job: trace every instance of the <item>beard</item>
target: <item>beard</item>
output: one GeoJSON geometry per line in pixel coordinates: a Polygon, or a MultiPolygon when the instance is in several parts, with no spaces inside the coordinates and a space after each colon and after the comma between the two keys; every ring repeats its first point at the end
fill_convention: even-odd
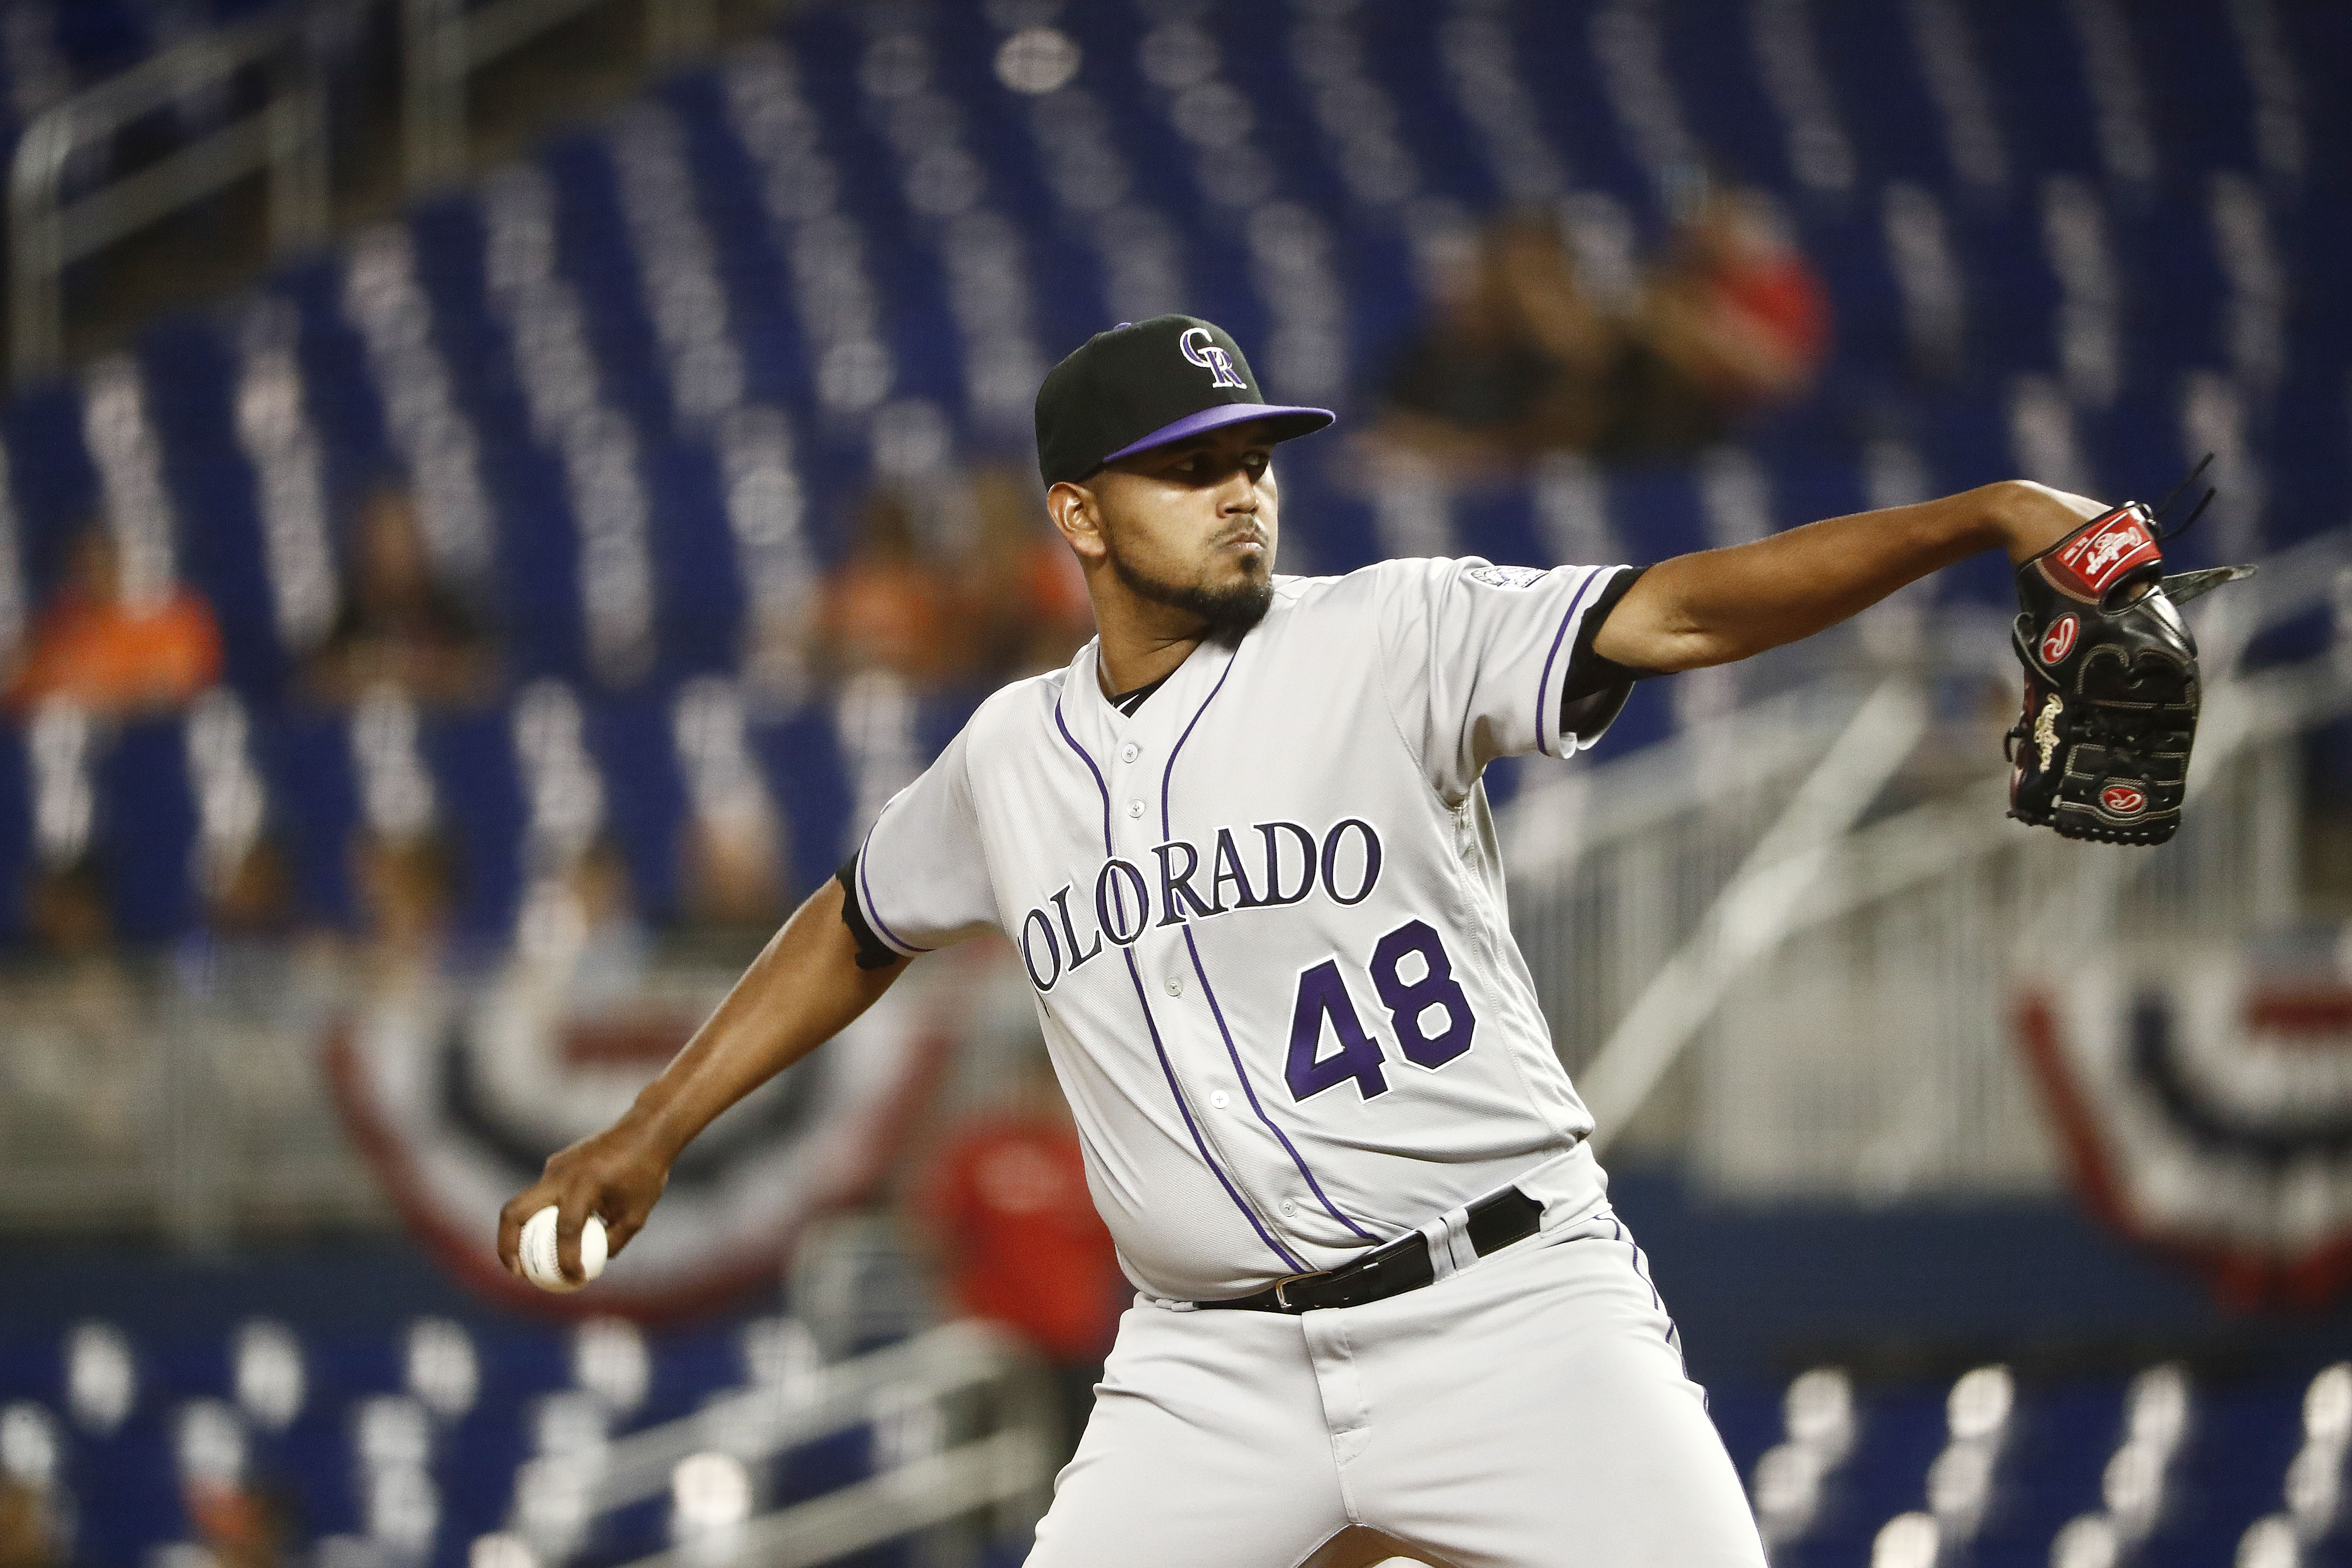
{"type": "Polygon", "coordinates": [[[1106,538],[1110,563],[1121,582],[1140,598],[1197,616],[1205,625],[1210,638],[1234,643],[1259,623],[1270,608],[1273,593],[1269,561],[1265,555],[1241,563],[1242,580],[1220,588],[1196,584],[1181,584],[1156,579],[1127,559],[1111,540],[1106,538]]]}

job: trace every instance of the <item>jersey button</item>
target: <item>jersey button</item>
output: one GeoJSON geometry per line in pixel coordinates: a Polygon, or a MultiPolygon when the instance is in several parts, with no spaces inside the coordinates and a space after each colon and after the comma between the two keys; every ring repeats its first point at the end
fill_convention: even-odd
{"type": "Polygon", "coordinates": [[[1140,753],[1140,747],[1132,742],[1122,746],[1119,754],[1120,760],[1124,763],[1131,763],[1137,761],[1140,753]]]}
{"type": "Polygon", "coordinates": [[[1280,1212],[1284,1217],[1288,1218],[1296,1217],[1297,1206],[1292,1201],[1285,1200],[1279,1205],[1280,1212]]]}
{"type": "Polygon", "coordinates": [[[1230,1104],[1230,1097],[1224,1090],[1214,1090],[1210,1097],[1210,1101],[1213,1107],[1219,1110],[1226,1109],[1230,1104]]]}
{"type": "Polygon", "coordinates": [[[1127,809],[1127,815],[1131,818],[1140,818],[1144,814],[1147,805],[1141,798],[1129,801],[1127,809]]]}
{"type": "Polygon", "coordinates": [[[1165,982],[1165,987],[1168,994],[1172,997],[1181,996],[1183,989],[1183,981],[1180,975],[1170,975],[1165,982]]]}

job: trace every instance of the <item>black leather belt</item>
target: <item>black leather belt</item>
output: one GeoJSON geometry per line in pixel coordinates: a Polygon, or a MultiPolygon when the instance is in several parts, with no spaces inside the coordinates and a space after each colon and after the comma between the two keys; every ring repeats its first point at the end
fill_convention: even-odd
{"type": "MultiPolygon", "coordinates": [[[[1290,1278],[1246,1297],[1194,1301],[1196,1310],[1245,1310],[1296,1314],[1315,1310],[1355,1306],[1401,1294],[1432,1283],[1436,1277],[1426,1237],[1417,1231],[1392,1239],[1339,1269],[1290,1278]]],[[[1538,1232],[1543,1205],[1513,1186],[1475,1203],[1467,1209],[1465,1230],[1475,1254],[1483,1258],[1538,1232]]]]}

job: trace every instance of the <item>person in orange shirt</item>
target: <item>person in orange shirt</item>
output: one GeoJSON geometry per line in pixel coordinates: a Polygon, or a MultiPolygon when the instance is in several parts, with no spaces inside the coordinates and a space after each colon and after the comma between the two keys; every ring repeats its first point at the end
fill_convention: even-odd
{"type": "Polygon", "coordinates": [[[36,624],[8,689],[8,706],[21,713],[53,697],[66,697],[97,718],[125,718],[180,709],[219,679],[223,661],[221,637],[211,609],[194,590],[175,582],[149,603],[130,603],[123,595],[118,546],[105,528],[92,523],[74,540],[61,588],[36,624]]]}
{"type": "Polygon", "coordinates": [[[1028,1063],[1010,1100],[969,1116],[949,1130],[925,1187],[920,1216],[939,1247],[951,1298],[961,1313],[1002,1323],[1026,1338],[1052,1367],[1065,1424],[1065,1455],[1075,1448],[1093,1403],[1093,1391],[1126,1299],[1133,1295],[1088,1193],[1080,1142],[1049,1062],[1041,1047],[1028,1063]]]}
{"type": "Polygon", "coordinates": [[[1095,632],[1092,607],[1074,557],[1044,520],[1043,502],[1034,485],[1006,467],[990,466],[973,471],[969,489],[977,521],[975,547],[955,578],[979,671],[994,683],[1063,666],[1095,632]]]}
{"type": "Polygon", "coordinates": [[[855,548],[828,578],[821,598],[815,648],[817,662],[844,676],[866,669],[885,669],[920,686],[953,668],[961,652],[944,585],[920,546],[910,499],[885,486],[869,493],[859,509],[855,548]]]}

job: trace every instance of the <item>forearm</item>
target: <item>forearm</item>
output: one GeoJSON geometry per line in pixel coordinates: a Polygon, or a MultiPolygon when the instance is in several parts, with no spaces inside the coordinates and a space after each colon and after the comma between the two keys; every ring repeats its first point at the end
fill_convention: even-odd
{"type": "Polygon", "coordinates": [[[1638,668],[1670,671],[1729,662],[1811,635],[1854,615],[1909,583],[1984,549],[2001,546],[2014,561],[2038,553],[2104,508],[2096,502],[2027,482],[2010,480],[1929,501],[1825,520],[1747,544],[1677,557],[1650,568],[1616,608],[1592,645],[1600,656],[1638,668]]]}
{"type": "Polygon", "coordinates": [[[716,1117],[769,1079],[805,1057],[860,1016],[907,968],[904,961],[876,971],[857,967],[856,943],[841,919],[844,893],[838,882],[830,879],[786,921],[717,1009],[658,1077],[643,1090],[621,1123],[646,1138],[666,1157],[673,1157],[716,1117]]]}

